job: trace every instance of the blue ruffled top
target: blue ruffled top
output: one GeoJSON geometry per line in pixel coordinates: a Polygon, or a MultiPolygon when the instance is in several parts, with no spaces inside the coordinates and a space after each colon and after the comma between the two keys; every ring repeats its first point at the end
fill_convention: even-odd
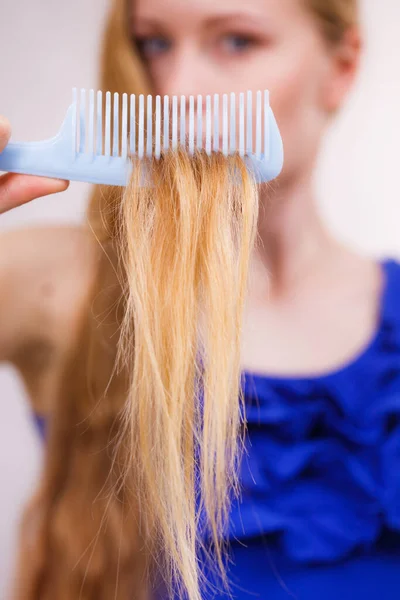
{"type": "MultiPolygon", "coordinates": [[[[233,598],[244,600],[258,598],[268,600],[297,598],[301,600],[388,599],[400,598],[400,266],[392,260],[383,263],[385,282],[378,327],[373,339],[365,350],[353,361],[339,370],[319,377],[283,378],[245,374],[244,383],[248,429],[248,442],[241,473],[242,499],[233,505],[229,535],[232,547],[232,563],[230,569],[233,598]]],[[[229,598],[223,594],[208,593],[207,598],[229,598]]]]}
{"type": "MultiPolygon", "coordinates": [[[[242,498],[233,504],[230,524],[231,562],[229,570],[232,598],[239,600],[387,600],[400,598],[400,265],[393,261],[382,263],[385,281],[377,330],[368,347],[353,361],[337,371],[318,377],[284,378],[244,374],[244,385],[248,428],[247,447],[241,470],[242,498]]],[[[204,599],[226,600],[230,597],[219,590],[219,583],[203,568],[209,584],[204,587],[204,599]]],[[[43,422],[38,416],[38,426],[43,428],[43,422]]]]}

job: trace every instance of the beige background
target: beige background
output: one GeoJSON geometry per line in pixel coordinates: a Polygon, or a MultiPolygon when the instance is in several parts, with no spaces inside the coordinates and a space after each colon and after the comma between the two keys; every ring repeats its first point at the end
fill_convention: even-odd
{"type": "MultiPolygon", "coordinates": [[[[400,20],[400,2],[396,0],[363,0],[367,50],[358,86],[349,103],[327,139],[317,176],[317,183],[322,211],[337,234],[368,253],[400,256],[400,196],[398,188],[400,129],[400,38],[398,31],[400,20]]],[[[0,113],[7,115],[13,124],[14,139],[25,140],[42,139],[55,133],[59,128],[70,99],[71,87],[96,87],[98,41],[108,0],[0,0],[0,113]]],[[[0,375],[0,600],[6,600],[9,572],[12,566],[17,522],[24,500],[31,489],[40,467],[40,444],[31,424],[28,409],[21,384],[8,367],[1,367],[0,375]]],[[[88,188],[83,184],[72,184],[68,192],[57,197],[42,199],[0,217],[0,229],[23,227],[41,223],[78,222],[83,219],[88,188]]]]}

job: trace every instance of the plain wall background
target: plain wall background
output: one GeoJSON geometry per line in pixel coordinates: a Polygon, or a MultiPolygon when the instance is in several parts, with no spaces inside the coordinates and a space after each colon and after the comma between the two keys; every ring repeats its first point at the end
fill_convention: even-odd
{"type": "MultiPolygon", "coordinates": [[[[326,140],[317,175],[317,183],[321,208],[332,229],[343,239],[365,252],[379,256],[388,254],[400,257],[400,196],[398,189],[400,134],[400,37],[397,32],[400,21],[400,0],[363,0],[366,53],[357,88],[326,140]]],[[[58,131],[71,97],[71,87],[96,87],[98,44],[108,0],[0,0],[0,113],[6,115],[13,124],[14,139],[25,141],[49,137],[58,131]]],[[[37,477],[41,462],[40,443],[31,423],[28,405],[20,382],[11,369],[3,365],[0,369],[0,600],[7,600],[6,591],[16,543],[16,530],[22,507],[37,477]]],[[[74,183],[65,194],[36,201],[0,217],[0,230],[46,223],[79,222],[83,219],[88,186],[74,183]]]]}

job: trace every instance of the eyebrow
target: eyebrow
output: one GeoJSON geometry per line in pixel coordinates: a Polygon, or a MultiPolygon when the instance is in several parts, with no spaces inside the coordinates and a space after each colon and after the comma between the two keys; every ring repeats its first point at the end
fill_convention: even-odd
{"type": "Polygon", "coordinates": [[[259,24],[263,20],[261,14],[254,14],[247,12],[237,12],[235,13],[229,13],[217,15],[210,18],[206,20],[206,23],[211,26],[232,21],[250,22],[255,24],[259,24]]]}

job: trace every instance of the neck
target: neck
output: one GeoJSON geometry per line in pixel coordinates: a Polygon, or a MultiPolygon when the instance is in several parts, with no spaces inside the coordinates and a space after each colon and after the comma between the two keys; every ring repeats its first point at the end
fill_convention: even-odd
{"type": "Polygon", "coordinates": [[[314,199],[312,170],[301,178],[291,181],[282,181],[271,196],[271,192],[262,193],[261,197],[258,227],[258,243],[254,259],[254,267],[258,273],[262,272],[270,274],[269,293],[282,293],[287,289],[291,287],[301,278],[334,247],[335,243],[332,239],[323,225],[317,210],[314,199]]]}

